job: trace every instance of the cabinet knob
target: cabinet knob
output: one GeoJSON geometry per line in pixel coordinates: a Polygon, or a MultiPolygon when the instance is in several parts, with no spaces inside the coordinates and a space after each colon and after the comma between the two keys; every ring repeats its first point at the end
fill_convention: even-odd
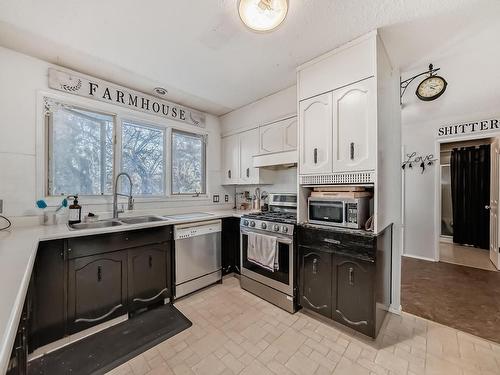
{"type": "Polygon", "coordinates": [[[314,148],[314,164],[317,164],[318,160],[318,149],[316,148],[314,148]]]}
{"type": "Polygon", "coordinates": [[[350,145],[350,159],[353,160],[354,160],[355,148],[355,146],[354,142],[351,142],[350,145]]]}
{"type": "Polygon", "coordinates": [[[316,257],[314,260],[313,258],[312,268],[312,272],[313,274],[317,274],[317,266],[318,260],[316,257]]]}
{"type": "Polygon", "coordinates": [[[249,174],[251,173],[249,173],[250,171],[248,167],[246,170],[246,177],[249,178],[249,174]]]}
{"type": "Polygon", "coordinates": [[[229,179],[231,178],[231,170],[228,170],[227,174],[229,179]]]}

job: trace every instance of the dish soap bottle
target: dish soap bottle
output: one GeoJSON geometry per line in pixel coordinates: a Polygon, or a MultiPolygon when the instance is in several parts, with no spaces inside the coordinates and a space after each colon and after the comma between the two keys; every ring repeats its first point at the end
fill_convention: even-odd
{"type": "Polygon", "coordinates": [[[75,196],[69,196],[68,199],[69,199],[73,198],[73,202],[69,207],[69,214],[68,223],[71,224],[77,224],[81,222],[81,211],[82,207],[78,204],[78,195],[73,195],[75,196]]]}

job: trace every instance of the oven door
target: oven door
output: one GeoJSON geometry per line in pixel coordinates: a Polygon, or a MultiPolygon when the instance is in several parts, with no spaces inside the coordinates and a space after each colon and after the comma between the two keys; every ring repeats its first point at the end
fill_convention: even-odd
{"type": "MultiPolygon", "coordinates": [[[[252,279],[289,295],[293,297],[293,271],[294,267],[293,248],[293,238],[279,235],[274,235],[277,237],[279,256],[278,254],[279,269],[272,272],[257,265],[247,260],[248,238],[248,234],[250,230],[241,228],[240,232],[241,260],[241,274],[252,279]]],[[[270,236],[269,232],[262,231],[252,228],[251,232],[261,233],[270,236]]]]}
{"type": "Polygon", "coordinates": [[[333,200],[313,199],[309,199],[308,206],[308,222],[310,223],[326,225],[336,225],[343,226],[345,222],[345,206],[344,201],[340,200],[333,200]]]}

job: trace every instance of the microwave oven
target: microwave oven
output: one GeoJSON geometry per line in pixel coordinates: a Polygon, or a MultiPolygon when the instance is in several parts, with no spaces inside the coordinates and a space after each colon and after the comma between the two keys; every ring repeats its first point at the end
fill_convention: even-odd
{"type": "Polygon", "coordinates": [[[370,197],[349,198],[337,197],[309,197],[308,202],[308,222],[312,224],[335,226],[358,229],[363,228],[369,217],[370,207],[370,197]]]}

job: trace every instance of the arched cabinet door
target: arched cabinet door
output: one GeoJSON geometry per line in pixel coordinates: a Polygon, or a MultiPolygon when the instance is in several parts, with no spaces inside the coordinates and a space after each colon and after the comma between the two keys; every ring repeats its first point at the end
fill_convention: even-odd
{"type": "Polygon", "coordinates": [[[309,99],[304,100],[299,103],[299,161],[300,174],[319,174],[332,172],[332,123],[333,119],[332,108],[333,93],[329,92],[309,99]]]}
{"type": "Polygon", "coordinates": [[[307,309],[312,310],[329,318],[332,318],[332,306],[331,302],[332,290],[332,255],[329,253],[303,247],[299,247],[300,265],[300,300],[301,306],[307,309]]]}
{"type": "Polygon", "coordinates": [[[376,85],[375,78],[371,78],[334,91],[333,100],[333,172],[345,172],[369,170],[374,170],[376,161],[377,115],[376,90],[376,85]]]}
{"type": "Polygon", "coordinates": [[[368,335],[372,335],[373,325],[374,325],[373,318],[374,299],[373,286],[375,282],[375,267],[374,263],[337,255],[335,255],[333,265],[333,319],[368,335]]]}
{"type": "Polygon", "coordinates": [[[140,309],[163,300],[171,295],[168,285],[168,275],[169,265],[168,258],[170,243],[166,242],[159,244],[151,245],[134,248],[128,251],[128,284],[129,310],[135,310],[140,309]]]}
{"type": "Polygon", "coordinates": [[[68,269],[68,316],[69,332],[74,333],[98,324],[123,314],[127,313],[127,251],[118,251],[116,252],[73,259],[69,260],[68,269]]]}

